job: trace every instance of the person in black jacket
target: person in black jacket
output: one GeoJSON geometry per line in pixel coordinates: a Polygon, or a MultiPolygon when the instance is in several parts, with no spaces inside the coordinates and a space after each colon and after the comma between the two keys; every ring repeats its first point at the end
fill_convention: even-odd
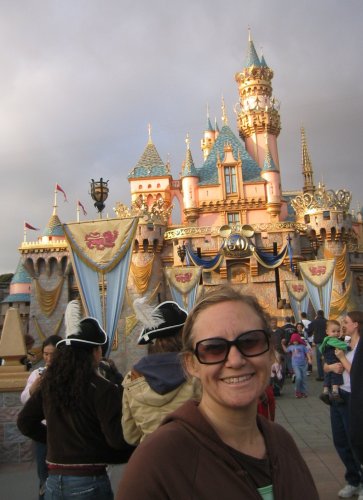
{"type": "Polygon", "coordinates": [[[101,500],[110,500],[114,498],[106,468],[108,463],[123,463],[127,461],[133,450],[124,440],[121,424],[121,389],[100,375],[98,367],[102,357],[102,346],[107,345],[107,336],[95,318],[86,317],[70,326],[66,339],[58,342],[53,361],[44,374],[40,387],[30,398],[18,416],[18,428],[25,435],[37,441],[47,443],[47,462],[49,475],[46,482],[45,499],[90,498],[101,500]],[[46,418],[47,425],[41,423],[46,418]]]}
{"type": "Polygon", "coordinates": [[[320,349],[321,344],[326,336],[326,332],[327,320],[324,316],[324,310],[318,310],[316,318],[309,324],[308,329],[308,336],[313,335],[316,352],[317,372],[317,381],[324,381],[324,372],[323,368],[322,355],[320,349]]]}
{"type": "Polygon", "coordinates": [[[362,419],[363,397],[363,325],[363,312],[359,311],[355,311],[350,313],[358,323],[359,334],[360,338],[356,348],[356,352],[352,364],[350,373],[351,387],[350,414],[350,431],[351,443],[354,451],[361,464],[363,464],[363,432],[362,419]]]}

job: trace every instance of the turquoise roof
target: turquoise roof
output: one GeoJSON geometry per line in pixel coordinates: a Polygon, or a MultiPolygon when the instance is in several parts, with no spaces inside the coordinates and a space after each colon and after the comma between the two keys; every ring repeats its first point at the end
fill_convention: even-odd
{"type": "Polygon", "coordinates": [[[247,53],[245,58],[244,67],[247,68],[253,66],[261,67],[261,63],[258,56],[252,40],[251,39],[248,43],[247,53]]]}
{"type": "Polygon", "coordinates": [[[276,166],[269,150],[268,148],[265,156],[264,165],[262,171],[265,172],[279,172],[279,170],[276,166]]]}
{"type": "Polygon", "coordinates": [[[139,178],[171,175],[168,169],[161,159],[159,154],[154,144],[150,141],[149,141],[140,159],[127,178],[139,178]]]}
{"type": "Polygon", "coordinates": [[[220,131],[217,121],[215,123],[215,131],[219,133],[220,131]]]}
{"type": "Polygon", "coordinates": [[[265,59],[263,55],[261,57],[260,63],[261,67],[268,67],[268,66],[265,59]]]}
{"type": "Polygon", "coordinates": [[[25,283],[29,283],[31,282],[31,278],[27,271],[25,269],[23,265],[21,260],[19,260],[15,273],[11,281],[12,284],[21,283],[21,284],[25,283]]]}
{"type": "Polygon", "coordinates": [[[44,230],[43,232],[43,236],[64,236],[64,231],[60,220],[58,216],[59,215],[53,214],[50,218],[47,226],[44,230]]]}
{"type": "Polygon", "coordinates": [[[15,294],[11,294],[2,301],[2,303],[6,303],[23,302],[30,302],[30,294],[22,293],[17,293],[15,294]]]}
{"type": "Polygon", "coordinates": [[[199,184],[200,185],[218,184],[217,162],[218,156],[222,161],[225,155],[224,151],[224,147],[226,143],[230,144],[233,151],[233,157],[237,160],[239,155],[242,162],[242,171],[243,181],[264,181],[261,177],[261,170],[257,163],[251,157],[240,140],[237,138],[228,125],[224,125],[221,130],[216,141],[215,142],[211,151],[204,163],[202,167],[197,170],[200,179],[199,184]]]}
{"type": "Polygon", "coordinates": [[[198,177],[199,176],[195,166],[194,163],[190,149],[188,148],[187,150],[185,162],[184,162],[182,170],[182,177],[189,177],[194,176],[198,177]]]}
{"type": "Polygon", "coordinates": [[[209,117],[207,117],[207,126],[206,130],[209,131],[213,131],[214,133],[214,129],[212,125],[209,117]]]}

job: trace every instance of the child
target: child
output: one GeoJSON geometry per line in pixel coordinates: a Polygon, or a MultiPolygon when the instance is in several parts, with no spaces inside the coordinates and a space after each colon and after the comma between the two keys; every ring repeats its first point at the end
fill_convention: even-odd
{"type": "Polygon", "coordinates": [[[307,368],[308,362],[311,363],[311,356],[310,349],[306,345],[304,341],[298,333],[293,333],[290,339],[290,343],[288,347],[283,346],[286,353],[291,353],[292,367],[294,371],[295,377],[295,395],[298,399],[307,397],[307,368]]]}
{"type": "MultiPolygon", "coordinates": [[[[339,321],[333,320],[328,320],[326,334],[327,332],[327,337],[325,337],[319,349],[324,357],[324,360],[328,365],[340,362],[335,353],[335,349],[340,349],[346,352],[348,348],[347,344],[339,338],[341,329],[339,321]]],[[[344,402],[339,393],[339,386],[343,384],[343,376],[334,372],[329,372],[324,374],[324,383],[323,392],[319,397],[324,403],[330,405],[332,400],[338,403],[344,402]]]]}
{"type": "MultiPolygon", "coordinates": [[[[302,322],[298,322],[297,324],[296,322],[296,330],[304,341],[305,345],[309,348],[309,352],[311,353],[311,347],[306,334],[305,333],[304,325],[302,322]]],[[[312,364],[310,363],[308,365],[307,374],[308,376],[311,374],[312,370],[312,364]]]]}
{"type": "Polygon", "coordinates": [[[272,365],[271,367],[270,384],[272,386],[273,390],[274,396],[280,396],[281,394],[282,389],[283,385],[283,366],[280,361],[280,355],[276,350],[275,352],[275,361],[272,365]]]}

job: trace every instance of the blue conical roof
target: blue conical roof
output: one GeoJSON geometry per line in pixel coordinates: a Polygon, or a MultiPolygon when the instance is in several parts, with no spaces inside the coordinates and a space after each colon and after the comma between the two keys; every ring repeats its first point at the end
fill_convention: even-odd
{"type": "Polygon", "coordinates": [[[43,236],[64,236],[64,231],[60,220],[57,214],[53,213],[49,220],[47,225],[43,232],[43,236]]]}
{"type": "Polygon", "coordinates": [[[264,57],[264,55],[262,55],[261,58],[260,63],[261,67],[268,67],[268,66],[264,57]]]}
{"type": "Polygon", "coordinates": [[[31,282],[31,278],[27,271],[25,269],[23,265],[21,260],[19,260],[15,273],[11,281],[12,284],[21,283],[29,283],[31,282]]]}
{"type": "Polygon", "coordinates": [[[247,50],[246,59],[245,57],[244,67],[247,68],[253,66],[261,67],[261,63],[256,51],[254,44],[252,40],[249,40],[247,50]]]}
{"type": "Polygon", "coordinates": [[[154,144],[150,139],[141,157],[127,178],[136,178],[147,177],[160,176],[171,175],[168,169],[162,160],[154,144]]]}
{"type": "Polygon", "coordinates": [[[196,167],[195,167],[191,152],[189,148],[187,150],[185,162],[184,162],[182,170],[182,177],[188,177],[192,176],[197,177],[199,176],[196,167]]]}
{"type": "Polygon", "coordinates": [[[207,118],[207,126],[206,130],[209,131],[215,132],[214,131],[214,129],[211,123],[209,115],[207,118]]]}

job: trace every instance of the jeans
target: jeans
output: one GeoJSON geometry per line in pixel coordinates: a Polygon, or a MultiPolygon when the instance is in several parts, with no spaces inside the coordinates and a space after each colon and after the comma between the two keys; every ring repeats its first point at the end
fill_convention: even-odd
{"type": "Polygon", "coordinates": [[[113,500],[114,498],[108,474],[95,476],[82,476],[56,475],[50,474],[46,482],[45,500],[73,500],[77,499],[82,500],[113,500]]]}
{"type": "Polygon", "coordinates": [[[295,376],[295,387],[296,393],[306,394],[307,390],[307,366],[306,364],[304,365],[294,365],[293,368],[295,376]]]}
{"type": "Polygon", "coordinates": [[[48,476],[48,471],[46,463],[46,455],[47,449],[45,443],[35,442],[36,461],[37,465],[37,472],[39,479],[39,500],[42,500],[45,496],[41,493],[42,487],[45,483],[48,476]]]}
{"type": "Polygon", "coordinates": [[[347,483],[353,486],[358,486],[363,480],[362,472],[359,462],[354,455],[350,443],[349,418],[350,393],[340,390],[340,396],[344,399],[344,403],[340,403],[333,401],[330,410],[331,425],[334,445],[338,454],[346,469],[345,476],[347,483]]]}
{"type": "Polygon", "coordinates": [[[323,368],[322,355],[319,348],[320,348],[321,344],[316,344],[315,348],[316,350],[316,358],[317,366],[318,378],[324,379],[324,372],[323,368]]]}

